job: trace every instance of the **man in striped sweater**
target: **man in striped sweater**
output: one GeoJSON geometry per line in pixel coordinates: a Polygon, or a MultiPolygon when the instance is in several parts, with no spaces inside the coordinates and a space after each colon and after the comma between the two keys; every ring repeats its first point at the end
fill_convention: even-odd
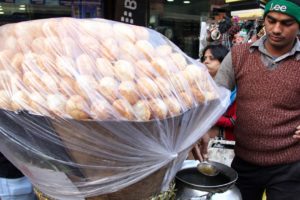
{"type": "Polygon", "coordinates": [[[234,132],[236,138],[235,155],[232,166],[239,174],[237,184],[242,194],[243,200],[260,200],[265,189],[268,200],[300,200],[300,60],[300,43],[297,37],[300,21],[300,5],[299,0],[270,0],[265,7],[264,19],[266,35],[254,43],[235,46],[229,54],[224,59],[215,79],[218,84],[231,90],[237,85],[237,119],[234,132]]]}

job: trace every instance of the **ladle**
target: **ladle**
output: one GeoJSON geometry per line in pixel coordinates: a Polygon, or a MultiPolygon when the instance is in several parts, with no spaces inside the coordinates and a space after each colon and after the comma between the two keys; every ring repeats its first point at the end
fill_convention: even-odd
{"type": "Polygon", "coordinates": [[[210,163],[207,161],[202,161],[204,162],[200,162],[197,166],[197,170],[201,173],[207,176],[215,176],[219,174],[220,172],[220,170],[215,166],[211,163],[210,163]]]}

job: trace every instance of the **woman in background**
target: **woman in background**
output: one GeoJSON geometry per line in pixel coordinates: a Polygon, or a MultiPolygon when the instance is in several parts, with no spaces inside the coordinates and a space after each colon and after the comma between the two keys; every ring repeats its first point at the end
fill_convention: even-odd
{"type": "Polygon", "coordinates": [[[205,47],[203,51],[203,55],[201,58],[201,62],[208,68],[210,75],[214,78],[219,68],[222,61],[229,51],[228,50],[225,46],[221,45],[209,45],[205,47]]]}
{"type": "MultiPolygon", "coordinates": [[[[220,117],[216,124],[208,131],[209,135],[205,134],[200,140],[200,145],[196,144],[192,151],[194,158],[200,160],[200,161],[207,160],[207,149],[201,149],[199,148],[208,145],[201,145],[204,143],[208,143],[211,138],[218,136],[226,140],[234,140],[233,130],[236,117],[236,105],[235,98],[236,90],[233,90],[230,98],[231,102],[229,107],[224,115],[220,117]],[[200,155],[200,153],[197,154],[196,151],[202,152],[203,158],[200,158],[196,155],[200,155]]],[[[209,45],[204,48],[203,52],[203,56],[201,57],[201,61],[207,68],[213,79],[220,67],[222,61],[229,51],[225,46],[221,45],[209,45]]]]}

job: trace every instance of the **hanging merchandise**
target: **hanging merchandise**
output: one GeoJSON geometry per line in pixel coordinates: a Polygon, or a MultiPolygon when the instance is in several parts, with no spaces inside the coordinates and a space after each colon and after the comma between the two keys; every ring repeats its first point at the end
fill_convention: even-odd
{"type": "Polygon", "coordinates": [[[256,29],[260,26],[260,19],[264,18],[263,17],[264,9],[266,1],[264,0],[249,0],[239,1],[234,0],[225,2],[228,3],[228,7],[231,12],[232,20],[233,23],[232,26],[228,32],[230,40],[232,45],[240,44],[248,42],[253,42],[257,40],[257,33],[260,32],[256,29]]]}
{"type": "Polygon", "coordinates": [[[214,25],[216,26],[212,26],[210,30],[210,33],[211,39],[215,41],[220,39],[221,35],[221,33],[220,33],[218,25],[214,25]]]}
{"type": "Polygon", "coordinates": [[[207,32],[207,41],[209,41],[211,43],[219,43],[220,37],[221,39],[221,34],[219,30],[219,26],[218,23],[214,22],[214,23],[209,24],[207,32]]]}
{"type": "Polygon", "coordinates": [[[222,42],[221,44],[228,48],[229,50],[231,46],[230,38],[228,32],[228,31],[232,25],[231,18],[227,16],[224,19],[219,22],[219,28],[220,32],[222,35],[222,42]]]}
{"type": "Polygon", "coordinates": [[[201,22],[200,30],[199,43],[199,57],[202,57],[201,53],[203,50],[207,45],[207,38],[206,40],[207,36],[207,23],[205,22],[201,22]]]}

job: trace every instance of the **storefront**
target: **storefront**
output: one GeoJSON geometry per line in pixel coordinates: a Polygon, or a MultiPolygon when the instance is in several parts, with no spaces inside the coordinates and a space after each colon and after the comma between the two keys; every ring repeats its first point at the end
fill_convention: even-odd
{"type": "Polygon", "coordinates": [[[163,34],[171,40],[178,46],[186,53],[190,56],[196,58],[198,57],[200,24],[200,21],[208,18],[210,5],[208,1],[167,1],[157,0],[155,1],[151,1],[150,8],[150,13],[149,26],[154,29],[163,34]]]}
{"type": "Polygon", "coordinates": [[[207,0],[203,1],[195,0],[186,1],[182,0],[145,0],[141,1],[131,0],[2,0],[0,3],[0,25],[8,23],[37,19],[55,17],[65,17],[90,18],[99,17],[149,27],[162,33],[172,41],[191,57],[198,58],[199,46],[199,37],[201,21],[207,20],[211,13],[212,5],[219,0],[207,0]]]}
{"type": "Polygon", "coordinates": [[[0,25],[16,22],[37,19],[55,17],[97,18],[104,18],[147,27],[151,28],[163,34],[172,41],[187,54],[192,57],[197,59],[201,50],[199,39],[201,30],[201,22],[208,22],[221,20],[227,11],[227,15],[238,15],[241,19],[245,19],[249,18],[249,12],[252,18],[256,18],[262,14],[264,0],[249,0],[245,1],[233,0],[204,0],[202,1],[196,0],[105,0],[0,0],[0,25]],[[247,14],[245,10],[238,10],[244,8],[251,8],[247,14]]]}
{"type": "Polygon", "coordinates": [[[115,0],[111,1],[107,1],[106,9],[112,11],[109,13],[105,13],[105,17],[111,19],[127,23],[149,27],[163,34],[177,45],[181,49],[190,56],[197,59],[199,56],[199,45],[200,27],[201,21],[207,21],[214,13],[212,12],[214,7],[219,7],[224,4],[224,0],[204,0],[202,1],[196,0],[145,0],[141,1],[131,0],[115,0]]]}
{"type": "Polygon", "coordinates": [[[0,3],[0,24],[2,25],[8,23],[30,20],[46,18],[55,17],[75,17],[82,18],[99,17],[103,17],[104,15],[103,1],[99,0],[80,0],[76,1],[70,0],[2,0],[0,3]]]}

